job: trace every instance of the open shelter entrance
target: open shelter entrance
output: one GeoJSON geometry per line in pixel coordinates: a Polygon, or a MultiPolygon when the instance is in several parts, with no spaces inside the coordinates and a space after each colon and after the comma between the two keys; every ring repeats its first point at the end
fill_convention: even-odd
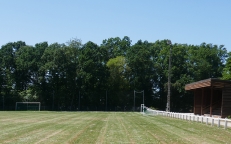
{"type": "Polygon", "coordinates": [[[228,116],[231,116],[231,81],[227,80],[223,80],[215,78],[211,78],[209,79],[203,80],[185,85],[185,90],[188,91],[193,91],[194,93],[194,108],[193,110],[195,115],[203,115],[213,117],[219,117],[224,118],[228,116]]]}

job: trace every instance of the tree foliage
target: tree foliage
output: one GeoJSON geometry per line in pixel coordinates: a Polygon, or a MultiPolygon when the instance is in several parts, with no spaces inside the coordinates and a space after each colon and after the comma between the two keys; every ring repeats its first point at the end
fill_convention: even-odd
{"type": "MultiPolygon", "coordinates": [[[[167,44],[167,40],[159,40],[155,42],[151,42],[139,40],[133,46],[129,37],[122,38],[116,37],[103,40],[100,46],[90,41],[84,44],[78,39],[71,39],[66,44],[54,43],[49,45],[47,42],[38,43],[33,46],[26,45],[26,43],[21,41],[8,43],[0,48],[0,90],[1,104],[8,105],[8,109],[14,109],[15,101],[40,101],[47,110],[75,110],[79,109],[92,110],[118,109],[125,110],[126,107],[133,106],[134,95],[133,91],[145,91],[145,105],[154,107],[164,110],[166,105],[168,75],[169,71],[168,66],[170,50],[170,45],[167,44]]],[[[200,45],[196,45],[178,44],[176,43],[171,45],[172,51],[171,88],[171,109],[175,111],[189,111],[192,106],[192,95],[184,90],[185,84],[204,79],[211,78],[221,78],[231,80],[231,59],[223,45],[218,46],[204,43],[200,45]]],[[[142,102],[142,96],[136,95],[136,107],[142,102]]]]}

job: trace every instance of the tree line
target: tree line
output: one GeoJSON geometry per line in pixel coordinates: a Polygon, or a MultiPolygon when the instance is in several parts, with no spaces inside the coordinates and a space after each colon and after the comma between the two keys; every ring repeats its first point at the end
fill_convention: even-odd
{"type": "MultiPolygon", "coordinates": [[[[38,43],[33,46],[27,45],[24,41],[10,42],[0,47],[0,109],[10,110],[14,108],[15,102],[20,101],[39,101],[43,106],[47,106],[47,110],[116,110],[123,110],[134,105],[134,90],[139,91],[144,91],[144,101],[145,105],[154,107],[161,110],[165,110],[167,98],[168,67],[170,48],[172,46],[171,91],[171,111],[191,111],[193,103],[193,97],[192,93],[184,91],[185,84],[204,79],[211,78],[221,78],[223,72],[223,76],[226,80],[229,73],[230,58],[224,45],[216,45],[203,43],[199,45],[180,44],[176,43],[169,45],[166,40],[159,40],[153,42],[139,40],[134,45],[128,36],[122,38],[116,37],[103,40],[102,44],[98,45],[90,41],[84,44],[78,39],[70,39],[66,44],[54,43],[49,45],[48,42],[44,42],[38,43]]],[[[135,99],[136,101],[135,106],[140,106],[143,100],[142,94],[137,93],[135,99]]]]}

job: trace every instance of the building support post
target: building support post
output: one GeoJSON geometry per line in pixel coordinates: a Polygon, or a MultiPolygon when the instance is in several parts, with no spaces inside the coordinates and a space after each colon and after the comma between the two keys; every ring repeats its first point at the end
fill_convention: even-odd
{"type": "Polygon", "coordinates": [[[213,103],[213,86],[211,86],[211,92],[210,105],[210,117],[212,117],[213,103]]]}
{"type": "Polygon", "coordinates": [[[196,96],[197,90],[196,89],[192,91],[194,91],[194,114],[196,114],[196,96]]]}
{"type": "Polygon", "coordinates": [[[201,107],[201,115],[203,115],[203,111],[204,99],[204,88],[202,88],[202,94],[201,107]]]}

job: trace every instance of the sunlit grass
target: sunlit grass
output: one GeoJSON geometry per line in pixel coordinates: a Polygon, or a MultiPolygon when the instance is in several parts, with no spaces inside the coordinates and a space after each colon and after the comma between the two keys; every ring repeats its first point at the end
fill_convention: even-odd
{"type": "Polygon", "coordinates": [[[209,143],[231,143],[231,130],[229,129],[225,130],[222,128],[213,127],[196,122],[188,121],[158,116],[143,116],[139,113],[135,113],[129,112],[125,113],[115,112],[44,112],[0,112],[0,143],[16,143],[20,144],[31,143],[85,143],[139,143],[209,143]]]}

